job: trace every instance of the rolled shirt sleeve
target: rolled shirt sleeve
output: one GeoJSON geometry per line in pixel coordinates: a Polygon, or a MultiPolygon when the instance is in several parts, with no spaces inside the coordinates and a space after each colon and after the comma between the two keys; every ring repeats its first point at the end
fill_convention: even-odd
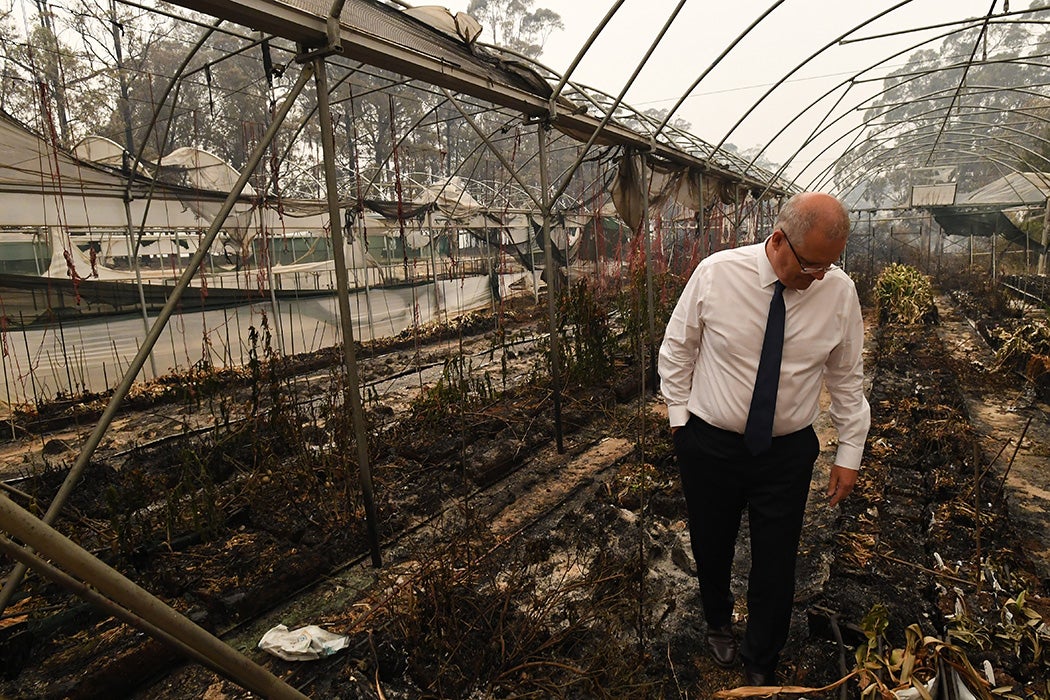
{"type": "Polygon", "coordinates": [[[870,407],[864,393],[863,347],[864,343],[864,328],[860,305],[854,290],[852,303],[848,305],[842,342],[829,355],[825,369],[825,383],[830,395],[829,413],[838,433],[838,446],[835,461],[836,465],[852,469],[859,469],[870,424],[870,407]]]}
{"type": "Polygon", "coordinates": [[[668,322],[658,356],[658,366],[661,383],[661,392],[667,405],[669,422],[672,428],[685,425],[689,418],[688,404],[692,390],[693,376],[699,352],[703,327],[700,321],[700,276],[694,272],[682,293],[668,322]]]}

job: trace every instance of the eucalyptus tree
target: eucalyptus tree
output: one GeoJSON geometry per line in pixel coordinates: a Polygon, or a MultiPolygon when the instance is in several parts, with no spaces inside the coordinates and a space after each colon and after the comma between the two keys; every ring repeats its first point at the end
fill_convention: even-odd
{"type": "Polygon", "coordinates": [[[28,44],[15,18],[13,11],[9,10],[0,14],[0,107],[3,111],[24,121],[29,121],[26,116],[34,113],[33,105],[37,104],[39,98],[36,91],[36,82],[33,78],[33,71],[29,64],[28,44]]]}
{"type": "Polygon", "coordinates": [[[140,143],[134,136],[137,125],[133,115],[131,88],[133,83],[147,80],[148,62],[158,41],[173,30],[171,20],[161,15],[111,0],[80,0],[71,4],[72,27],[79,35],[78,45],[95,70],[91,99],[82,99],[81,107],[93,116],[92,121],[98,135],[104,135],[121,144],[128,153],[135,153],[140,143]]]}
{"type": "Polygon", "coordinates": [[[554,30],[564,28],[560,15],[550,9],[541,7],[533,10],[534,0],[471,0],[467,12],[491,31],[491,37],[481,36],[485,42],[507,48],[534,59],[542,54],[544,44],[554,30]]]}
{"type": "Polygon", "coordinates": [[[44,0],[37,0],[30,8],[26,2],[20,5],[21,13],[8,12],[0,18],[0,37],[2,44],[3,67],[0,76],[0,104],[9,114],[55,139],[59,146],[68,146],[78,133],[75,117],[70,115],[70,106],[91,82],[90,70],[77,46],[69,41],[68,23],[63,20],[62,7],[50,4],[44,0]],[[71,92],[67,87],[71,84],[79,86],[71,92]]]}
{"type": "Polygon", "coordinates": [[[984,144],[993,138],[1005,138],[1015,144],[1012,156],[1005,164],[1020,170],[1050,170],[1046,142],[1050,134],[1043,113],[1050,81],[1050,39],[1045,22],[1050,13],[1040,10],[1009,21],[994,19],[967,25],[943,39],[939,45],[912,52],[905,65],[884,77],[882,91],[866,105],[864,138],[852,147],[836,165],[836,181],[847,190],[857,178],[857,164],[893,161],[893,165],[859,178],[868,199],[877,205],[886,200],[899,204],[906,201],[913,171],[943,164],[942,153],[954,164],[959,191],[972,191],[1003,175],[1002,165],[980,157],[984,144]],[[898,143],[913,142],[927,138],[928,149],[910,149],[910,155],[900,160],[889,159],[898,143]],[[948,135],[952,136],[952,149],[940,149],[948,135]],[[958,156],[970,153],[972,158],[958,156]]]}

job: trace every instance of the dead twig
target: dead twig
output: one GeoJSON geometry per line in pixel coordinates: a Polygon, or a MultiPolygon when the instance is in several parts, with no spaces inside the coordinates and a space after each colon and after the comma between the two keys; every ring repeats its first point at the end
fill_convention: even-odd
{"type": "Polygon", "coordinates": [[[968,499],[973,496],[979,484],[988,474],[998,459],[1012,440],[1008,439],[1001,447],[999,451],[975,480],[965,498],[968,499]]]}
{"type": "Polygon", "coordinates": [[[934,570],[924,566],[882,553],[876,552],[876,555],[889,561],[907,566],[924,572],[934,576],[945,578],[954,582],[976,587],[978,584],[972,581],[968,580],[942,572],[934,570]]]}

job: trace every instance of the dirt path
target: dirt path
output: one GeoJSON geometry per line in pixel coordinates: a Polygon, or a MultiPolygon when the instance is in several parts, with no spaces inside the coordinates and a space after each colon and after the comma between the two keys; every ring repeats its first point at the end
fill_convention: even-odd
{"type": "MultiPolygon", "coordinates": [[[[993,468],[997,472],[1009,469],[1004,485],[1011,516],[1023,537],[1019,545],[1031,559],[1045,585],[1050,586],[1050,468],[1050,406],[1040,401],[1014,376],[1010,389],[1004,386],[990,387],[982,383],[970,384],[960,377],[960,382],[974,426],[981,435],[984,452],[990,460],[998,457],[993,468]],[[1023,435],[1019,448],[1018,441],[1023,435]]],[[[949,301],[941,297],[938,301],[941,321],[939,331],[945,345],[956,358],[975,364],[978,372],[994,366],[994,354],[977,332],[949,301]]]]}

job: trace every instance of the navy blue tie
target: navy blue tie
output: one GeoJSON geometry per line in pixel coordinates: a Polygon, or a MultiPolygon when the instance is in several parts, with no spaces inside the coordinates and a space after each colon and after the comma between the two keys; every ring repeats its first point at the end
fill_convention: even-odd
{"type": "Polygon", "coordinates": [[[784,285],[777,279],[770,305],[757,375],[744,434],[744,443],[752,455],[757,455],[767,450],[771,446],[776,401],[778,390],[784,336],[785,306],[783,297],[784,285]]]}

